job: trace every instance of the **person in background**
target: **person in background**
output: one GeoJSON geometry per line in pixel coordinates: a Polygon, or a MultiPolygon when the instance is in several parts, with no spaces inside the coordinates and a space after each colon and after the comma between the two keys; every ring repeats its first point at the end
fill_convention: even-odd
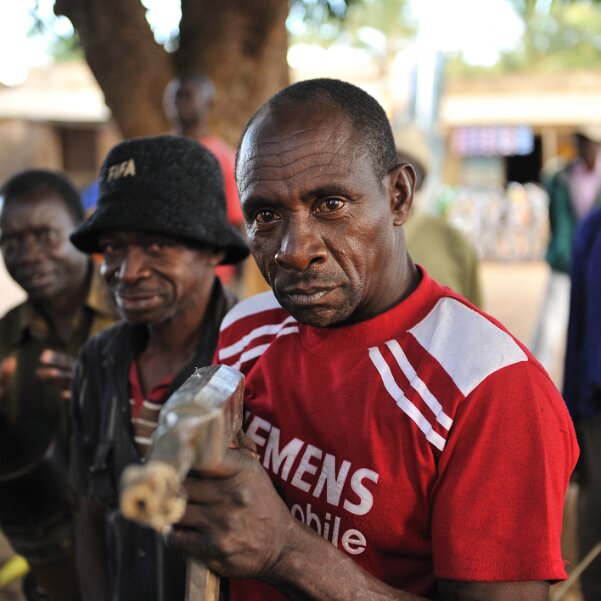
{"type": "Polygon", "coordinates": [[[406,249],[403,227],[410,213],[415,183],[414,167],[399,162],[390,125],[382,107],[363,90],[341,80],[305,80],[283,89],[257,111],[244,131],[238,153],[237,176],[249,246],[272,291],[239,302],[223,320],[215,359],[245,373],[245,431],[257,449],[229,449],[221,465],[189,476],[186,483],[188,504],[185,516],[168,534],[168,543],[230,579],[231,601],[326,600],[546,601],[550,581],[566,578],[560,547],[564,495],[579,452],[567,409],[555,386],[526,348],[499,324],[456,293],[432,280],[424,269],[415,265],[406,249]]]}
{"type": "MultiPolygon", "coordinates": [[[[208,132],[208,120],[215,101],[215,86],[208,76],[198,73],[190,73],[174,79],[167,85],[164,95],[164,104],[165,112],[173,127],[173,133],[196,140],[210,151],[216,158],[222,171],[224,180],[227,216],[228,221],[242,232],[243,220],[235,178],[235,149],[220,137],[208,132]]],[[[218,266],[216,273],[225,284],[236,287],[237,281],[242,274],[238,273],[234,265],[218,266]]]]}
{"type": "MultiPolygon", "coordinates": [[[[601,299],[601,207],[597,207],[577,227],[574,237],[570,275],[571,281],[571,292],[565,361],[563,395],[574,422],[582,454],[575,473],[578,486],[577,515],[577,539],[579,556],[582,560],[601,540],[601,314],[599,310],[601,299]]],[[[601,558],[597,557],[583,573],[580,580],[582,594],[585,601],[596,601],[601,598],[601,558]]]]}
{"type": "Polygon", "coordinates": [[[550,238],[545,258],[550,268],[550,274],[541,309],[531,345],[532,352],[546,369],[552,373],[563,358],[569,310],[570,288],[570,280],[569,273],[574,232],[578,224],[592,209],[601,203],[601,126],[580,127],[574,136],[576,159],[550,176],[546,184],[549,200],[550,238]]]}
{"type": "MultiPolygon", "coordinates": [[[[26,170],[13,176],[1,186],[3,204],[0,219],[0,248],[8,272],[27,294],[27,300],[9,311],[0,321],[0,419],[6,431],[31,432],[41,427],[57,443],[56,468],[65,472],[68,449],[68,400],[72,369],[77,353],[85,340],[113,323],[117,316],[114,305],[94,263],[70,243],[69,236],[85,216],[78,192],[63,174],[45,170],[26,170]]],[[[31,528],[9,523],[0,515],[0,522],[14,549],[27,559],[39,584],[51,601],[66,601],[79,598],[75,562],[72,507],[56,506],[59,513],[40,524],[31,518],[31,528]]],[[[46,505],[52,503],[41,488],[31,493],[40,495],[39,502],[46,505]]],[[[22,499],[22,504],[31,503],[31,499],[22,499]]],[[[0,460],[8,460],[6,453],[0,460]]]]}
{"type": "Polygon", "coordinates": [[[416,263],[424,267],[431,277],[439,283],[449,287],[478,307],[482,307],[482,297],[479,272],[479,261],[475,248],[464,234],[440,217],[428,213],[425,208],[428,200],[422,197],[424,184],[431,167],[431,153],[424,133],[412,122],[394,130],[395,141],[399,162],[409,162],[416,170],[416,191],[412,212],[404,228],[408,251],[416,263]]]}
{"type": "Polygon", "coordinates": [[[128,464],[144,462],[163,402],[199,367],[210,364],[215,349],[220,321],[235,300],[214,275],[217,264],[236,264],[248,255],[246,244],[236,229],[227,222],[222,174],[212,153],[190,138],[168,135],[129,140],[116,145],[106,157],[100,175],[100,193],[97,208],[70,237],[75,246],[86,253],[102,253],[102,271],[124,321],[90,340],[82,349],[76,369],[71,408],[72,439],[70,481],[81,497],[77,522],[78,562],[84,600],[121,601],[184,601],[186,565],[181,555],[166,548],[158,534],[124,519],[118,511],[118,485],[121,473],[128,464]]]}

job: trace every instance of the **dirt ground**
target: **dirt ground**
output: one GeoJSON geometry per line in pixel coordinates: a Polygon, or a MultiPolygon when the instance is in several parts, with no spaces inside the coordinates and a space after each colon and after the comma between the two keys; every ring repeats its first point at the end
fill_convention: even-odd
{"type": "MultiPolygon", "coordinates": [[[[523,342],[528,344],[532,335],[548,275],[547,269],[544,263],[504,262],[506,263],[483,263],[481,273],[485,307],[486,311],[498,319],[523,342]]],[[[570,489],[566,503],[566,514],[564,530],[564,556],[573,566],[576,562],[573,539],[574,525],[574,504],[577,490],[570,489]]],[[[2,287],[2,271],[0,266],[0,315],[19,298],[19,293],[12,287],[2,287]]],[[[23,601],[18,592],[18,582],[7,589],[0,590],[0,601],[23,601]]],[[[0,566],[11,553],[4,541],[0,540],[0,566]]],[[[582,601],[575,589],[565,595],[562,601],[582,601]]],[[[556,373],[551,374],[556,384],[560,387],[562,375],[560,366],[556,373]]]]}

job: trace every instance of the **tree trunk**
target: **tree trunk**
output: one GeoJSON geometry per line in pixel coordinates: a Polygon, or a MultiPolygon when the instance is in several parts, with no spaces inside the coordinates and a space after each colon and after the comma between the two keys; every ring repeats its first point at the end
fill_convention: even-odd
{"type": "Polygon", "coordinates": [[[180,72],[197,71],[209,75],[214,81],[217,91],[216,104],[209,127],[218,132],[231,143],[236,145],[243,127],[257,108],[274,93],[289,82],[287,59],[287,49],[288,43],[285,22],[288,12],[288,0],[182,0],[182,13],[179,48],[175,55],[176,69],[180,72]]]}
{"type": "Polygon", "coordinates": [[[169,131],[161,100],[166,84],[177,72],[200,71],[213,78],[217,91],[217,98],[210,125],[212,131],[221,135],[231,143],[236,144],[244,124],[260,104],[288,82],[286,55],[287,39],[285,24],[288,8],[287,0],[182,0],[179,49],[171,56],[155,41],[145,18],[145,10],[139,0],[56,0],[55,13],[69,17],[78,33],[86,59],[105,96],[106,102],[124,137],[149,135],[169,131]]]}
{"type": "Polygon", "coordinates": [[[168,131],[168,125],[162,106],[163,91],[172,74],[170,59],[165,50],[155,42],[145,17],[145,10],[138,0],[56,0],[55,13],[67,16],[73,24],[79,35],[86,59],[104,94],[106,102],[124,137],[130,137],[154,134],[168,131]]]}

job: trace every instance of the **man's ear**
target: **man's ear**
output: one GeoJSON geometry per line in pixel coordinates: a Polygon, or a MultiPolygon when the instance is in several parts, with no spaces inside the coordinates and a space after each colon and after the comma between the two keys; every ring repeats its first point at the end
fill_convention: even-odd
{"type": "Polygon", "coordinates": [[[403,225],[407,220],[409,216],[414,198],[416,182],[416,172],[412,165],[408,163],[401,163],[388,173],[389,189],[391,201],[391,206],[394,216],[394,225],[403,225]]]}
{"type": "Polygon", "coordinates": [[[215,249],[211,252],[210,257],[210,263],[212,267],[217,267],[225,257],[227,253],[223,250],[219,250],[215,249]]]}

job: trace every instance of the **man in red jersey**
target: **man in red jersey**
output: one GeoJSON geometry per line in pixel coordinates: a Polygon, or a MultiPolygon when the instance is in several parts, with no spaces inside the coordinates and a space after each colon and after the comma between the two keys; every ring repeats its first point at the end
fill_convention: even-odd
{"type": "Polygon", "coordinates": [[[559,393],[526,348],[495,321],[416,267],[407,252],[402,227],[409,214],[416,180],[412,166],[397,162],[394,140],[385,113],[375,100],[357,87],[335,80],[308,80],[285,88],[257,111],[244,132],[238,154],[237,178],[250,249],[273,290],[238,304],[222,321],[216,360],[239,368],[246,376],[245,430],[256,446],[256,453],[232,449],[220,468],[187,481],[190,502],[185,517],[168,537],[173,546],[206,562],[215,571],[229,578],[232,601],[295,599],[327,601],[368,600],[545,601],[550,582],[566,578],[560,548],[563,499],[578,452],[572,425],[559,393]]]}

